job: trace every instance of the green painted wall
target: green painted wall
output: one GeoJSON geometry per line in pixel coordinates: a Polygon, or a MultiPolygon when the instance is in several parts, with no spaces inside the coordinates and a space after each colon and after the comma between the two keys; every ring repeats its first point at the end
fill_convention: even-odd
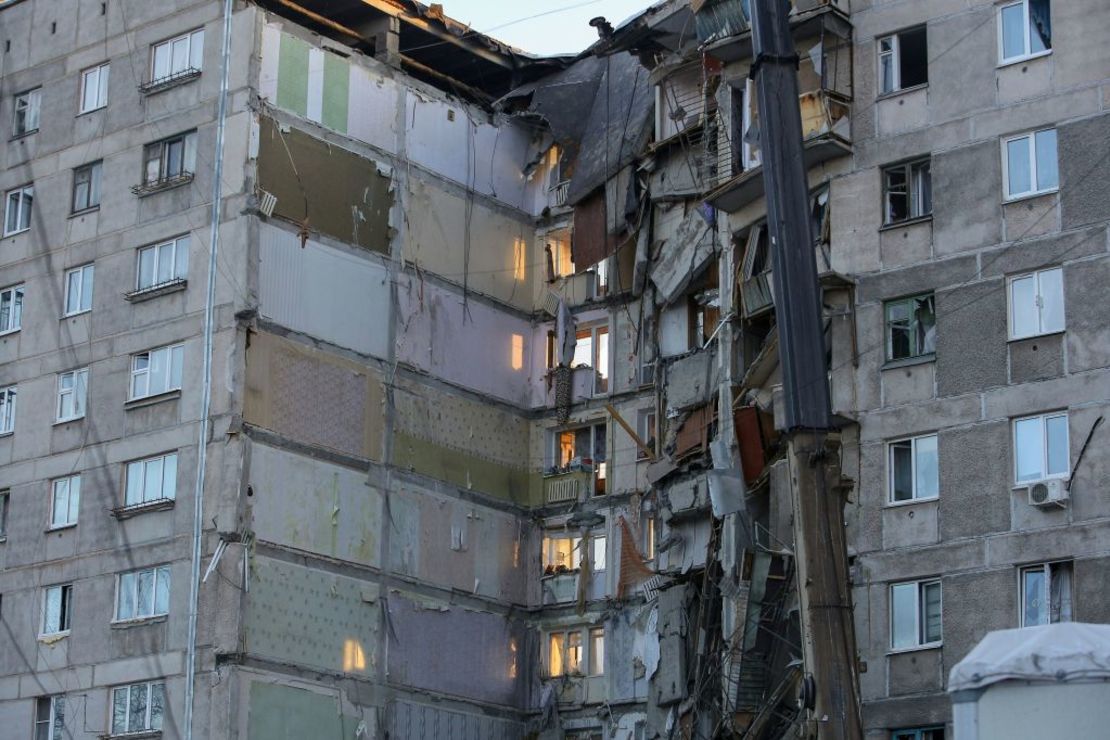
{"type": "Polygon", "coordinates": [[[359,718],[340,714],[337,697],[292,687],[254,681],[250,687],[249,727],[248,734],[249,740],[308,740],[314,738],[327,738],[331,740],[354,740],[359,722],[359,718]]]}
{"type": "Polygon", "coordinates": [[[277,105],[303,116],[307,115],[308,85],[308,70],[309,44],[290,35],[282,34],[279,51],[277,105]]]}
{"type": "Polygon", "coordinates": [[[394,462],[398,467],[406,468],[430,477],[518,504],[528,506],[537,505],[539,501],[532,478],[539,477],[526,470],[476,458],[472,455],[421,439],[401,431],[394,431],[394,462]]]}
{"type": "Polygon", "coordinates": [[[324,53],[324,70],[322,110],[322,125],[346,134],[348,119],[350,69],[347,62],[333,54],[324,53]]]}

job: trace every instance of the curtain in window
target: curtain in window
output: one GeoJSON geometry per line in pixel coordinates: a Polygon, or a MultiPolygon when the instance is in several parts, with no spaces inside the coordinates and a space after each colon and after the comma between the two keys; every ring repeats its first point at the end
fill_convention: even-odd
{"type": "Polygon", "coordinates": [[[1031,51],[1035,52],[1052,48],[1051,37],[1050,0],[1029,0],[1029,7],[1031,34],[1031,51]]]}

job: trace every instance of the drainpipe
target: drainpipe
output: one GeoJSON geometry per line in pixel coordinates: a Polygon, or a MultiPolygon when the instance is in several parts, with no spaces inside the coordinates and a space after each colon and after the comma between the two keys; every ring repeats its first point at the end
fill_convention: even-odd
{"type": "Polygon", "coordinates": [[[214,321],[215,283],[221,210],[223,161],[231,40],[232,0],[224,0],[221,79],[218,103],[217,129],[214,159],[208,269],[204,320],[201,410],[198,428],[198,452],[197,471],[194,492],[194,510],[190,581],[190,591],[184,707],[184,740],[192,740],[192,731],[195,696],[197,633],[203,517],[203,497],[206,466],[206,451],[211,401],[211,385],[214,321]]]}

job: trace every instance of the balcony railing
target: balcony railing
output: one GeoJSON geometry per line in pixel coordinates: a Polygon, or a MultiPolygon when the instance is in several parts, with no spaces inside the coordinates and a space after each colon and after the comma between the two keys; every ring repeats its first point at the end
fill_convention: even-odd
{"type": "Polygon", "coordinates": [[[591,489],[593,485],[593,473],[589,471],[574,471],[544,477],[544,502],[549,504],[578,501],[582,499],[591,489]]]}
{"type": "Polygon", "coordinates": [[[132,193],[139,196],[143,196],[170,189],[189,183],[195,178],[193,172],[183,171],[177,174],[145,181],[131,188],[132,193]]]}
{"type": "Polygon", "coordinates": [[[156,79],[150,81],[139,85],[139,91],[144,95],[153,94],[189,81],[200,76],[202,70],[190,67],[179,71],[170,75],[156,79]]]}
{"type": "Polygon", "coordinates": [[[570,181],[564,180],[549,188],[549,193],[554,206],[557,207],[566,207],[570,181]]]}

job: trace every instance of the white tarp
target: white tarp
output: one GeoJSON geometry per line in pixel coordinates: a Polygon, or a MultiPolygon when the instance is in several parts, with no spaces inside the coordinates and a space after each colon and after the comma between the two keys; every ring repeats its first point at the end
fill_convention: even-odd
{"type": "Polygon", "coordinates": [[[1058,623],[1048,625],[996,631],[990,633],[961,661],[952,668],[948,684],[948,692],[982,688],[1006,680],[1064,680],[1110,678],[1110,625],[1077,623],[1058,623]]]}

